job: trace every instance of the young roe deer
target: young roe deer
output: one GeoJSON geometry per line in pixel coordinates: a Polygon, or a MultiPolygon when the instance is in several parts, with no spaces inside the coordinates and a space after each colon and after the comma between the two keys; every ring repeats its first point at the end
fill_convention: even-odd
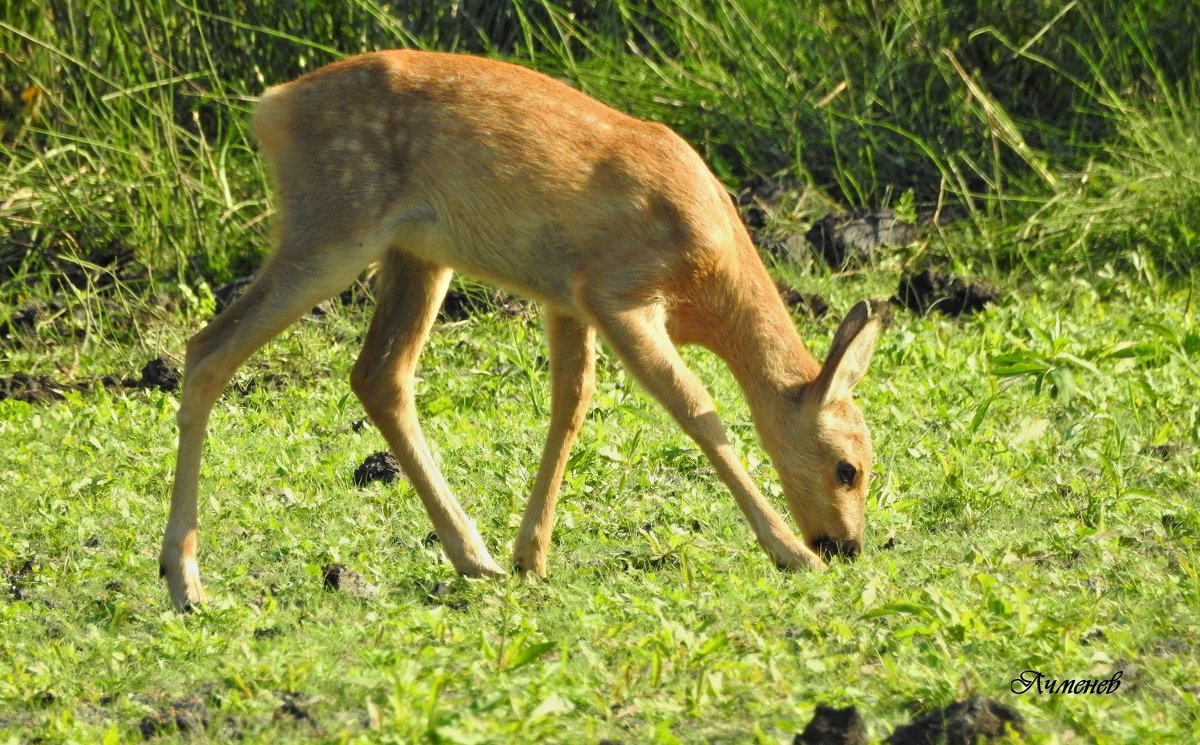
{"type": "Polygon", "coordinates": [[[253,130],[272,173],[278,207],[276,249],[249,290],[189,341],[179,413],[179,444],[171,510],[159,562],[177,608],[205,600],[197,563],[197,491],[203,441],[211,408],[241,362],[309,309],[349,285],[371,262],[377,262],[377,308],[351,376],[352,388],[404,467],[456,571],[469,576],[504,574],[447,485],[421,433],[414,388],[417,360],[455,270],[538,300],[544,307],[553,388],[548,438],[513,553],[516,570],[544,575],[560,480],[593,390],[596,335],[604,339],[635,379],[658,400],[707,456],[748,520],[760,545],[781,568],[824,567],[820,553],[854,556],[860,551],[872,451],[868,431],[850,392],[865,374],[882,322],[865,301],[856,304],[839,327],[824,366],[806,350],[726,191],[691,147],[664,125],[636,120],[552,79],[515,65],[475,57],[394,50],[351,57],[266,91],[253,114],[253,130]],[[744,392],[764,448],[779,474],[786,500],[808,543],[800,541],[757,489],[728,440],[709,394],[680,358],[675,346],[692,343],[710,348],[728,364],[744,392]]]}

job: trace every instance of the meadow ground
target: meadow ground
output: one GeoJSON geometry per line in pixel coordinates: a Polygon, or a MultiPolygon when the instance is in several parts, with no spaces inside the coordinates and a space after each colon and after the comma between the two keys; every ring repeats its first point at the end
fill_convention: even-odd
{"type": "MultiPolygon", "coordinates": [[[[142,7],[6,4],[0,17],[5,105],[0,153],[0,474],[0,740],[83,743],[196,738],[250,742],[790,742],[821,704],[858,707],[875,741],[926,712],[978,692],[1021,713],[1027,742],[1185,742],[1200,738],[1200,402],[1200,329],[1195,321],[1200,222],[1196,12],[1153,3],[1034,4],[989,18],[950,2],[902,2],[886,12],[856,2],[787,14],[774,2],[673,3],[661,16],[634,2],[572,16],[551,3],[511,3],[504,12],[415,10],[407,20],[365,1],[338,15],[302,3],[271,19],[147,2],[142,7]],[[301,321],[245,366],[214,412],[202,479],[201,562],[212,602],[190,615],[172,612],[156,566],[175,449],[175,391],[100,381],[135,377],[150,358],[179,362],[186,339],[213,313],[221,285],[250,272],[262,256],[270,210],[261,167],[246,138],[244,97],[332,56],[384,43],[488,50],[547,69],[623,109],[672,124],[703,152],[734,192],[757,174],[783,186],[765,205],[759,236],[788,245],[829,211],[885,206],[924,225],[916,237],[845,270],[815,258],[767,256],[778,277],[829,302],[827,317],[796,313],[796,326],[820,358],[840,317],[858,298],[892,296],[901,277],[930,264],[998,287],[997,302],[960,318],[897,309],[858,395],[877,450],[864,555],[822,573],[783,574],[769,563],[701,453],[602,351],[598,389],[565,480],[547,581],[455,578],[407,481],[354,485],[354,469],[384,445],[346,383],[371,305],[332,303],[301,321]],[[1014,693],[1013,681],[1031,669],[1051,678],[1120,680],[1108,694],[1014,693]],[[61,392],[30,402],[11,397],[16,373],[53,378],[61,392]],[[331,590],[322,575],[335,563],[356,581],[331,590]]],[[[419,396],[424,426],[446,475],[497,557],[506,555],[532,481],[548,415],[547,365],[537,314],[485,301],[437,326],[422,360],[419,396]]],[[[708,385],[753,477],[778,504],[782,497],[731,376],[711,354],[690,348],[684,356],[708,385]]]]}

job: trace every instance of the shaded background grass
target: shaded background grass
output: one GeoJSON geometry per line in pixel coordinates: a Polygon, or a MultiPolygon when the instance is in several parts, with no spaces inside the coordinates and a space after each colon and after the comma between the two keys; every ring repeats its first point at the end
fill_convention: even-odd
{"type": "Polygon", "coordinates": [[[499,54],[559,76],[628,113],[669,123],[700,149],[731,189],[756,174],[785,175],[820,197],[794,219],[811,222],[821,210],[901,203],[967,219],[942,246],[957,259],[1007,271],[1018,265],[1091,268],[1132,252],[1184,274],[1200,254],[1200,99],[1196,74],[1200,44],[1200,6],[1162,1],[1024,2],[1001,4],[931,0],[796,4],[780,0],[552,2],[548,0],[443,3],[309,2],[36,2],[5,0],[0,31],[3,101],[0,188],[0,299],[45,273],[50,255],[106,267],[118,256],[131,258],[130,278],[191,284],[239,277],[255,267],[263,251],[264,177],[245,128],[250,100],[263,89],[351,52],[405,46],[499,54]]]}

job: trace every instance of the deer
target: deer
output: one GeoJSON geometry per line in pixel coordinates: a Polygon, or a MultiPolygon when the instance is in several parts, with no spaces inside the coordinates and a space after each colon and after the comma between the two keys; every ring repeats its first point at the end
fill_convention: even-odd
{"type": "Polygon", "coordinates": [[[873,454],[870,434],[851,393],[865,375],[885,318],[879,306],[860,300],[840,322],[823,365],[808,352],[726,189],[690,144],[665,125],[630,117],[558,80],[515,64],[467,55],[394,49],[348,57],[265,91],[254,106],[250,127],[268,167],[275,198],[274,249],[247,290],[188,341],[177,415],[178,449],[160,568],[175,607],[184,610],[206,601],[198,564],[198,488],[202,453],[210,410],[245,359],[315,306],[348,286],[373,265],[376,307],[350,378],[350,387],[404,469],[456,573],[473,578],[505,575],[450,489],[422,433],[415,387],[417,364],[454,271],[506,289],[541,305],[549,357],[550,413],[543,453],[512,551],[512,569],[544,579],[561,480],[595,386],[598,339],[699,447],[739,506],[761,548],[782,569],[824,569],[835,555],[853,559],[861,551],[873,454]],[[725,362],[743,393],[762,447],[769,456],[802,541],[752,481],[727,435],[710,393],[680,357],[679,346],[703,345],[725,362]]]}

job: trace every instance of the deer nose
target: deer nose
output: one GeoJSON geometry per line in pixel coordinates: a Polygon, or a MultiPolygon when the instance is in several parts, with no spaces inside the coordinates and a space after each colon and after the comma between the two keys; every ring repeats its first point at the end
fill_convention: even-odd
{"type": "Polygon", "coordinates": [[[861,545],[859,541],[852,539],[839,541],[827,536],[822,536],[814,541],[814,548],[827,560],[839,555],[843,556],[849,559],[854,559],[861,553],[861,545]]]}

